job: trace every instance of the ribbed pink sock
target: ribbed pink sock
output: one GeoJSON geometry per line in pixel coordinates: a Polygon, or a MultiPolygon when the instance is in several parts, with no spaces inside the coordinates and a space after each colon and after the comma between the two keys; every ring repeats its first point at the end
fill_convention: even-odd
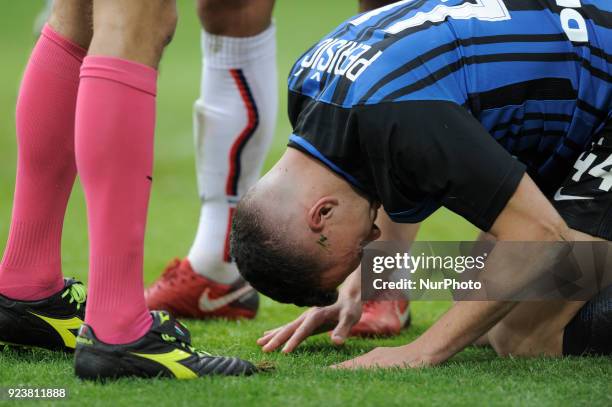
{"type": "Polygon", "coordinates": [[[152,320],[144,301],[143,268],[143,246],[152,172],[155,119],[155,102],[157,71],[153,68],[119,58],[87,56],[82,67],[76,117],[76,158],[79,175],[83,184],[87,203],[90,250],[89,294],[86,310],[86,323],[92,327],[98,338],[104,342],[114,344],[131,342],[143,336],[150,327],[152,320]]]}
{"type": "Polygon", "coordinates": [[[0,267],[0,293],[13,299],[36,300],[50,296],[63,288],[63,281],[61,269],[61,238],[64,216],[76,173],[74,153],[74,121],[80,66],[87,51],[52,30],[46,25],[32,53],[21,83],[16,112],[18,150],[17,175],[10,232],[0,267]]]}

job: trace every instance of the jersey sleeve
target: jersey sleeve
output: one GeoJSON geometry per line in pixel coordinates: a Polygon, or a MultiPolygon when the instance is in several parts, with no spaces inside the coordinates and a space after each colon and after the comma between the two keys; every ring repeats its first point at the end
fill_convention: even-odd
{"type": "MultiPolygon", "coordinates": [[[[463,217],[482,230],[488,231],[515,191],[526,169],[524,165],[510,155],[465,108],[455,103],[444,101],[411,101],[382,104],[370,110],[369,106],[360,106],[361,112],[359,129],[373,164],[377,187],[386,210],[394,221],[402,221],[402,214],[419,211],[426,216],[438,206],[442,205],[463,217]],[[375,123],[379,123],[377,131],[375,123]]],[[[423,219],[409,219],[410,223],[423,219]]]]}

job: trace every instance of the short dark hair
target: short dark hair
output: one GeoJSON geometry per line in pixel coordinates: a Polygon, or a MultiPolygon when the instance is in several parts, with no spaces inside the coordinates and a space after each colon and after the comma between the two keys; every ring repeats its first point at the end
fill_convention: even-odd
{"type": "Polygon", "coordinates": [[[256,290],[277,301],[284,303],[292,303],[299,306],[317,306],[330,305],[337,300],[337,289],[324,289],[321,284],[323,271],[327,268],[325,264],[306,254],[286,238],[286,233],[280,233],[281,227],[273,227],[248,194],[239,203],[234,213],[230,240],[231,254],[237,265],[240,273],[256,290]]]}

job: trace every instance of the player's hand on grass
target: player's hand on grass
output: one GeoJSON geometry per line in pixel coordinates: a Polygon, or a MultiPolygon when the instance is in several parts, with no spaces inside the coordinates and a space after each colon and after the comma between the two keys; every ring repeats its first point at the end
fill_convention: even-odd
{"type": "Polygon", "coordinates": [[[334,329],[331,338],[336,345],[343,344],[349,334],[351,327],[359,321],[362,309],[360,296],[341,290],[338,301],[331,306],[310,308],[294,321],[275,329],[264,332],[263,336],[257,340],[257,344],[261,346],[264,352],[271,352],[282,346],[282,352],[287,353],[292,351],[309,336],[328,331],[334,329]]]}
{"type": "Polygon", "coordinates": [[[350,360],[331,366],[332,368],[341,369],[355,369],[378,368],[391,368],[395,367],[404,368],[410,368],[430,366],[435,364],[433,360],[426,357],[421,349],[415,341],[407,345],[396,347],[378,347],[365,354],[350,360]]]}

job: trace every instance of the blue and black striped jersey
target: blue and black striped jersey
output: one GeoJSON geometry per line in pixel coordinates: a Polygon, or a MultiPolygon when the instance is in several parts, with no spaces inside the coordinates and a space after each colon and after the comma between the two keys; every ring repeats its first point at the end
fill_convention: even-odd
{"type": "MultiPolygon", "coordinates": [[[[446,205],[487,230],[497,213],[481,201],[496,201],[495,210],[500,211],[518,182],[520,167],[506,160],[510,155],[518,159],[546,193],[561,183],[576,159],[612,115],[612,2],[600,0],[405,0],[350,18],[299,58],[289,76],[289,115],[295,130],[289,145],[317,157],[357,186],[379,197],[395,220],[417,222],[441,205],[446,205]],[[494,199],[492,191],[485,197],[458,196],[451,186],[450,175],[440,175],[453,158],[458,166],[469,157],[448,158],[452,150],[459,150],[473,159],[475,154],[499,168],[488,185],[477,177],[470,181],[484,188],[499,188],[501,182],[509,182],[507,192],[494,199]],[[383,159],[396,160],[400,150],[415,160],[410,164],[384,161],[375,164],[372,155],[377,143],[394,152],[383,159]],[[469,200],[471,209],[453,206],[452,199],[469,200]],[[397,177],[396,186],[383,185],[385,175],[389,178],[397,177]],[[504,149],[505,153],[481,138],[484,134],[504,149]],[[436,179],[436,188],[417,178],[436,179]],[[458,143],[472,144],[457,148],[458,143]]],[[[484,165],[473,169],[475,173],[495,170],[484,165]]]]}

